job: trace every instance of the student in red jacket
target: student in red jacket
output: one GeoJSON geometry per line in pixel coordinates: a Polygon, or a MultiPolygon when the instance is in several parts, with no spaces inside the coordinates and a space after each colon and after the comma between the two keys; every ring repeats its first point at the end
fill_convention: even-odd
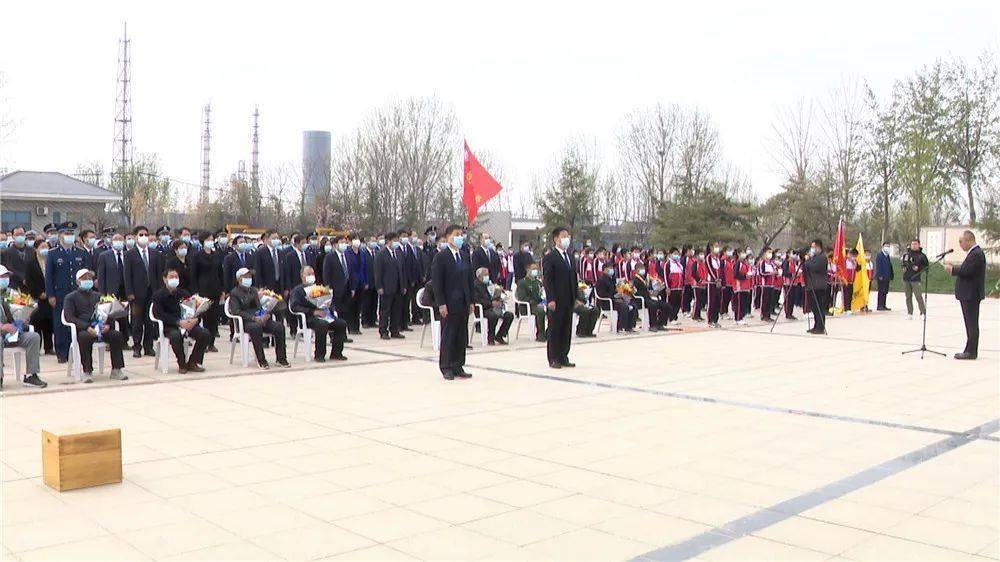
{"type": "Polygon", "coordinates": [[[681,260],[680,251],[675,247],[670,247],[670,256],[664,267],[666,284],[669,292],[668,301],[670,305],[671,321],[677,322],[681,307],[682,296],[685,289],[685,285],[684,281],[685,273],[681,260]]]}
{"type": "Polygon", "coordinates": [[[765,248],[764,256],[760,261],[757,268],[758,274],[758,282],[760,286],[760,302],[761,320],[767,322],[771,321],[771,315],[773,311],[776,298],[774,287],[775,279],[777,272],[773,260],[773,252],[771,248],[765,248]]]}
{"type": "Polygon", "coordinates": [[[730,314],[730,306],[733,299],[735,283],[734,266],[737,259],[734,255],[734,249],[727,246],[723,246],[723,265],[724,269],[721,310],[723,316],[728,318],[730,314]]]}
{"type": "Polygon", "coordinates": [[[751,292],[753,288],[753,254],[747,251],[741,258],[733,262],[733,275],[735,283],[733,297],[733,304],[734,318],[737,325],[747,325],[744,319],[750,311],[751,303],[751,292]]]}
{"type": "Polygon", "coordinates": [[[705,284],[707,275],[705,264],[705,251],[699,251],[689,265],[690,275],[690,281],[694,294],[694,305],[691,318],[696,321],[700,321],[704,320],[701,314],[702,309],[706,303],[707,297],[705,284]]]}
{"type": "Polygon", "coordinates": [[[724,274],[723,259],[719,242],[706,247],[706,254],[704,262],[707,314],[709,327],[720,328],[719,320],[721,305],[724,274]]]}

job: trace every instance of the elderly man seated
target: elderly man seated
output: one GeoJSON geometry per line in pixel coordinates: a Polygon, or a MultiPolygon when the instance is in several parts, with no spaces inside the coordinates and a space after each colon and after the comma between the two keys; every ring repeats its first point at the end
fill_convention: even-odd
{"type": "Polygon", "coordinates": [[[77,289],[66,296],[64,301],[63,310],[67,321],[72,324],[77,332],[77,340],[83,372],[83,383],[93,383],[93,345],[100,340],[107,344],[110,351],[112,368],[110,374],[112,380],[127,380],[127,376],[122,373],[124,365],[123,355],[124,337],[121,332],[113,329],[110,324],[94,324],[95,311],[102,296],[94,288],[95,273],[87,269],[79,269],[76,274],[77,289]]]}
{"type": "Polygon", "coordinates": [[[528,275],[518,283],[516,293],[517,300],[528,303],[530,308],[529,313],[534,316],[536,325],[536,341],[542,342],[546,341],[546,316],[547,312],[545,304],[542,301],[542,288],[540,280],[540,269],[537,263],[528,266],[528,275]]]}
{"type": "Polygon", "coordinates": [[[476,270],[476,280],[474,284],[474,292],[473,299],[475,304],[481,305],[485,316],[488,321],[488,330],[487,337],[488,345],[507,345],[506,339],[514,317],[512,312],[504,311],[500,285],[490,285],[489,269],[481,267],[476,270]],[[498,321],[500,325],[498,330],[498,321]]]}
{"type": "Polygon", "coordinates": [[[6,294],[10,284],[10,273],[6,267],[0,265],[0,388],[2,388],[4,362],[3,361],[3,347],[19,348],[25,350],[26,364],[26,374],[20,382],[26,387],[45,388],[48,384],[40,379],[38,375],[40,368],[39,362],[41,337],[38,333],[24,331],[14,324],[13,315],[6,299],[6,294]]]}
{"type": "Polygon", "coordinates": [[[305,288],[316,283],[314,268],[307,266],[301,269],[301,283],[291,290],[289,302],[289,307],[292,312],[305,314],[307,327],[314,331],[315,339],[315,346],[314,361],[319,362],[326,362],[326,342],[328,333],[332,341],[330,358],[342,361],[348,359],[342,354],[346,338],[347,325],[345,320],[333,316],[328,309],[319,309],[307,299],[305,288]]]}

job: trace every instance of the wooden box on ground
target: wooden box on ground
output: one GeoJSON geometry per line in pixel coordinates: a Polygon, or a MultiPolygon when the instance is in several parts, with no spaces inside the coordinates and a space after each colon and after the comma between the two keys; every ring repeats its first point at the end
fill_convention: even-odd
{"type": "Polygon", "coordinates": [[[65,430],[42,430],[43,481],[56,490],[63,491],[111,483],[120,483],[122,479],[121,446],[121,429],[105,429],[99,430],[74,428],[65,430]]]}

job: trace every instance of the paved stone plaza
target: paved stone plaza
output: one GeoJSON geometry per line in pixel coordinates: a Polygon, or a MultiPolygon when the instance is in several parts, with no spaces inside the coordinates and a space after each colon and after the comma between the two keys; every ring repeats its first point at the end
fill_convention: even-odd
{"type": "Polygon", "coordinates": [[[14,385],[11,360],[2,403],[2,559],[7,560],[347,559],[836,560],[995,560],[1000,558],[998,515],[1000,500],[1000,308],[994,299],[983,303],[980,360],[960,363],[949,357],[965,344],[959,305],[948,296],[931,297],[928,344],[949,358],[900,354],[919,345],[921,322],[906,320],[901,295],[890,296],[893,312],[831,319],[828,336],[806,336],[804,321],[733,328],[710,332],[682,322],[683,332],[574,341],[575,369],[549,370],[543,346],[522,339],[508,348],[476,348],[468,358],[473,380],[444,381],[429,345],[419,349],[420,326],[403,341],[378,342],[372,330],[348,346],[349,363],[262,371],[228,367],[228,343],[209,358],[207,376],[153,375],[152,361],[127,358],[129,382],[112,384],[101,375],[93,385],[70,385],[52,358],[45,358],[47,390],[35,391],[14,385]],[[70,424],[123,428],[124,483],[60,493],[41,483],[40,429],[70,424]]]}

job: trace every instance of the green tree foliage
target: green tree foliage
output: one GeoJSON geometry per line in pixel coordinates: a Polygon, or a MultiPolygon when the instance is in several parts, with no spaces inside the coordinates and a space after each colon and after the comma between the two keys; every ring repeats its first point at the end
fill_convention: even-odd
{"type": "Polygon", "coordinates": [[[592,236],[599,233],[594,206],[596,198],[597,180],[598,174],[582,150],[576,147],[568,147],[562,157],[559,175],[544,191],[536,196],[536,202],[547,231],[560,226],[567,227],[574,238],[580,239],[592,236]]]}
{"type": "Polygon", "coordinates": [[[742,244],[752,237],[754,227],[750,217],[752,210],[750,205],[737,202],[722,190],[714,189],[705,189],[695,193],[662,203],[655,223],[653,238],[657,245],[671,245],[690,244],[698,246],[714,241],[729,243],[742,244]]]}
{"type": "Polygon", "coordinates": [[[146,223],[161,216],[173,207],[174,195],[169,178],[162,176],[159,160],[155,154],[142,154],[131,162],[129,166],[115,170],[110,179],[109,189],[121,195],[121,201],[113,205],[113,209],[121,213],[130,226],[140,223],[146,223]]]}

